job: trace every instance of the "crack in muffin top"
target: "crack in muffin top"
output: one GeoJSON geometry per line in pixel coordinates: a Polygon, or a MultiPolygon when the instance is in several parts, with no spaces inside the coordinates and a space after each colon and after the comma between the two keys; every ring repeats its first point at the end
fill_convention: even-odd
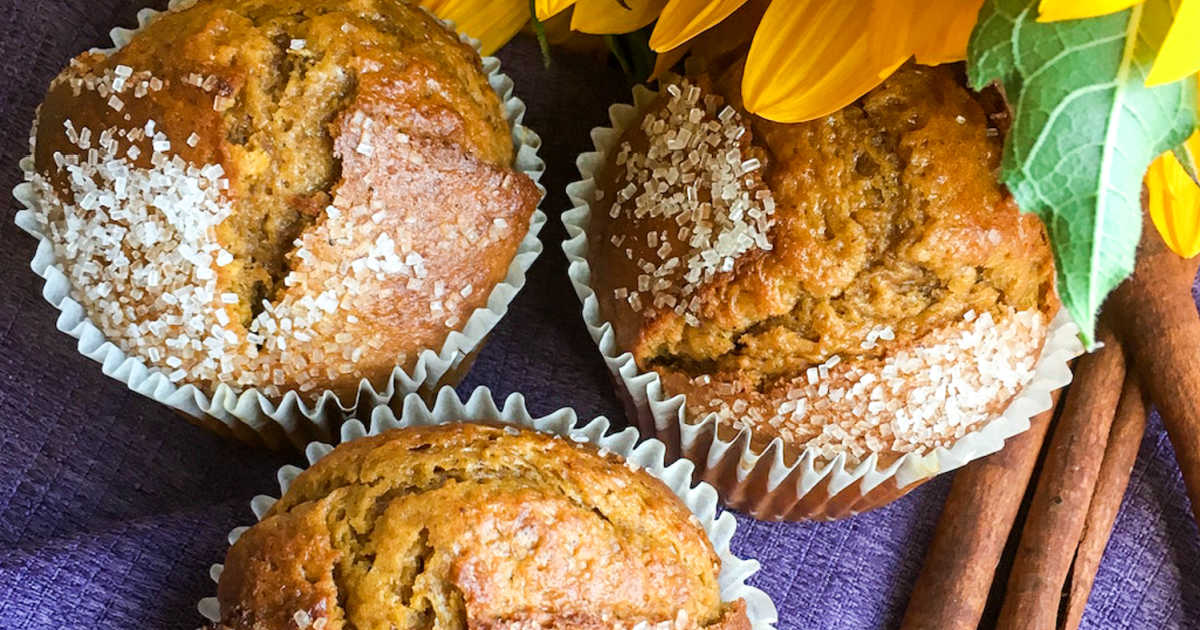
{"type": "Polygon", "coordinates": [[[313,396],[327,388],[350,396],[364,376],[379,386],[397,365],[410,369],[422,349],[439,349],[448,334],[486,303],[492,287],[504,278],[539,196],[532,180],[512,170],[513,144],[508,123],[476,53],[424,11],[395,0],[312,1],[208,0],[159,16],[113,54],[85,53],[55,80],[40,111],[32,140],[41,220],[78,299],[107,338],[178,382],[260,388],[270,396],[292,388],[313,396]],[[468,265],[463,250],[480,251],[468,265]]]}
{"type": "Polygon", "coordinates": [[[342,444],[298,477],[262,521],[243,534],[230,551],[218,588],[223,628],[284,627],[297,616],[326,630],[392,628],[627,628],[637,626],[662,629],[749,628],[742,601],[722,604],[717,581],[720,563],[699,521],[663,483],[614,455],[556,437],[508,427],[465,423],[400,429],[342,444]]]}
{"type": "MultiPolygon", "coordinates": [[[[952,328],[1014,351],[1005,354],[1008,371],[1025,374],[1011,384],[1004,365],[986,369],[984,389],[1004,383],[993,395],[1006,401],[1027,378],[1056,305],[1051,254],[1042,226],[1035,216],[1022,214],[997,178],[1004,119],[996,95],[969,93],[954,68],[907,65],[855,103],[830,116],[802,124],[779,124],[746,114],[740,103],[741,61],[716,77],[702,73],[664,90],[635,127],[628,129],[599,174],[589,233],[588,257],[602,315],[612,323],[618,346],[632,353],[640,369],[660,372],[669,394],[689,393],[688,405],[700,414],[719,408],[737,425],[766,427],[765,437],[781,435],[794,444],[814,439],[835,422],[810,417],[802,427],[791,421],[802,388],[813,385],[812,399],[844,395],[854,383],[818,382],[859,362],[883,369],[903,350],[934,344],[938,333],[952,328]],[[719,156],[733,168],[719,186],[707,185],[715,178],[684,180],[670,175],[697,150],[719,156]],[[693,238],[695,230],[733,224],[730,216],[749,226],[728,228],[747,246],[738,252],[693,238]],[[694,282],[682,260],[695,256],[720,258],[715,272],[694,282]],[[673,205],[673,197],[691,206],[685,213],[640,210],[673,205]],[[654,151],[681,134],[688,140],[675,151],[654,151]],[[712,202],[722,196],[750,200],[750,204],[712,202]],[[685,101],[691,90],[699,91],[696,107],[685,101]],[[673,133],[666,122],[681,107],[673,133]],[[1036,314],[1008,325],[1017,313],[1036,314]],[[993,324],[1006,331],[998,336],[989,333],[993,324]],[[724,222],[708,218],[725,212],[724,222]]],[[[863,452],[897,446],[917,448],[888,428],[863,452]]],[[[995,409],[992,403],[965,415],[950,433],[957,434],[995,409]]],[[[861,417],[895,410],[879,397],[862,402],[861,417]]],[[[948,359],[964,350],[945,347],[948,359]]]]}

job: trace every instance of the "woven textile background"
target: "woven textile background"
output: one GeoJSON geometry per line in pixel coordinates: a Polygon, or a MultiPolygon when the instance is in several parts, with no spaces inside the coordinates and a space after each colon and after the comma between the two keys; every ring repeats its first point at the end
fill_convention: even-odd
{"type": "MultiPolygon", "coordinates": [[[[0,573],[0,629],[67,628],[195,628],[201,624],[195,602],[213,593],[207,567],[223,558],[228,530],[254,520],[247,504],[255,494],[275,492],[275,469],[299,456],[267,453],[223,442],[101,374],[99,366],[75,352],[73,339],[55,330],[53,309],[40,297],[41,281],[28,268],[34,242],[11,222],[17,203],[6,193],[20,180],[16,162],[27,152],[29,123],[46,85],[71,56],[91,46],[108,45],[108,28],[135,24],[134,14],[147,0],[0,0],[0,185],[6,199],[0,221],[0,573]]],[[[562,52],[546,70],[532,41],[519,39],[499,53],[530,111],[525,122],[543,136],[548,196],[542,206],[552,219],[543,233],[546,249],[507,318],[499,325],[461,390],[487,385],[499,396],[522,391],[535,413],[573,405],[584,418],[602,414],[623,422],[607,373],[581,322],[578,302],[567,282],[558,214],[569,205],[562,188],[576,177],[574,156],[590,147],[589,128],[605,123],[607,103],[628,100],[628,86],[620,72],[562,52]]],[[[886,508],[836,523],[772,524],[741,517],[734,551],[764,564],[752,581],[776,599],[783,629],[896,628],[951,479],[945,477],[928,484],[886,508]]],[[[1158,419],[1153,417],[1084,620],[1084,628],[1200,628],[1200,534],[1191,519],[1171,449],[1158,419]]]]}

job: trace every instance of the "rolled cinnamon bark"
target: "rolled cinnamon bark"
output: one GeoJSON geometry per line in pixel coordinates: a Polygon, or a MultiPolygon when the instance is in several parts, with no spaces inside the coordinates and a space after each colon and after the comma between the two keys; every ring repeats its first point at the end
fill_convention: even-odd
{"type": "Polygon", "coordinates": [[[968,464],[956,473],[922,569],[912,593],[902,624],[903,630],[973,630],[977,627],[986,604],[996,568],[1017,515],[1062,390],[1054,390],[1051,408],[1031,419],[1029,430],[1010,439],[1001,451],[968,464]]]}
{"type": "Polygon", "coordinates": [[[1147,218],[1144,224],[1137,265],[1133,276],[1116,289],[1106,305],[1106,311],[1113,311],[1115,329],[1137,371],[1142,389],[1159,411],[1176,454],[1196,521],[1200,525],[1200,364],[1196,359],[1200,346],[1200,321],[1191,292],[1200,258],[1186,260],[1169,251],[1147,218]]]}
{"type": "Polygon", "coordinates": [[[1101,322],[1097,336],[1104,346],[1079,360],[1073,384],[1068,392],[1063,411],[1056,425],[1039,475],[1036,489],[1020,537],[997,626],[998,630],[1050,630],[1056,627],[1062,592],[1084,525],[1098,476],[1125,375],[1122,349],[1105,323],[1101,322]]]}
{"type": "Polygon", "coordinates": [[[1124,387],[1105,451],[1098,478],[1087,515],[1084,531],[1077,550],[1072,568],[1064,623],[1060,626],[1065,630],[1074,630],[1079,627],[1092,586],[1127,487],[1146,427],[1146,410],[1136,376],[1127,373],[1124,387]]]}

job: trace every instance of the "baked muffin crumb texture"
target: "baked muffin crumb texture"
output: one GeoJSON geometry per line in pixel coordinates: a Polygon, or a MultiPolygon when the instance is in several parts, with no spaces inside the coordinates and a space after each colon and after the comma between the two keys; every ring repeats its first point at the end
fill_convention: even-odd
{"type": "Polygon", "coordinates": [[[791,457],[811,446],[823,460],[844,453],[850,465],[878,452],[884,464],[900,454],[947,446],[1001,411],[1031,378],[1056,306],[1050,248],[1037,217],[1022,214],[994,174],[1000,158],[1002,113],[989,96],[969,93],[952,67],[906,66],[854,104],[826,118],[799,124],[779,124],[747,114],[740,104],[740,61],[721,74],[699,74],[668,85],[624,134],[597,175],[587,254],[602,316],[612,324],[618,347],[631,352],[640,369],[659,373],[667,396],[686,394],[689,415],[697,419],[714,412],[727,429],[751,428],[758,448],[779,436],[791,457]]]}
{"type": "Polygon", "coordinates": [[[165,373],[172,382],[258,388],[271,397],[289,389],[315,394],[328,388],[352,398],[362,377],[380,387],[396,365],[411,369],[420,350],[440,348],[447,335],[487,302],[493,286],[504,279],[540,194],[531,180],[512,170],[513,148],[509,126],[474,52],[425,12],[397,0],[311,1],[269,0],[210,0],[159,16],[113,54],[84,53],[51,84],[32,138],[40,220],[77,299],[110,342],[165,373]]]}
{"type": "Polygon", "coordinates": [[[343,444],[299,476],[259,523],[245,532],[231,548],[219,585],[222,627],[235,629],[300,627],[366,630],[393,628],[654,628],[658,629],[749,628],[743,601],[722,604],[717,583],[719,560],[695,517],[662,482],[588,446],[538,433],[473,423],[395,430],[343,444]]]}

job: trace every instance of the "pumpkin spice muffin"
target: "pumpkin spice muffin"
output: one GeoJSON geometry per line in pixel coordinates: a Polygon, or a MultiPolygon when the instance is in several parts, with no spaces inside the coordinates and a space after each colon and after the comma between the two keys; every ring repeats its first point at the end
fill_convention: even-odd
{"type": "Polygon", "coordinates": [[[508,121],[474,51],[424,11],[398,0],[204,0],[157,17],[114,53],[80,54],[51,85],[34,127],[34,185],[43,231],[87,316],[113,344],[179,383],[195,385],[210,395],[218,384],[257,389],[272,398],[292,389],[311,399],[327,389],[351,400],[362,378],[379,387],[398,366],[410,370],[422,350],[440,348],[505,278],[540,196],[533,181],[513,169],[513,142],[508,121]]]}
{"type": "Polygon", "coordinates": [[[431,427],[397,429],[342,444],[296,478],[261,521],[242,534],[230,551],[219,581],[220,628],[235,630],[287,628],[357,629],[460,628],[750,628],[743,600],[722,604],[717,583],[720,562],[697,518],[662,482],[613,455],[554,436],[510,427],[460,423],[431,427]]]}
{"type": "Polygon", "coordinates": [[[747,114],[740,104],[741,65],[725,73],[672,83],[626,133],[597,175],[587,242],[587,259],[602,318],[612,324],[617,348],[631,353],[639,370],[660,375],[665,397],[686,394],[686,415],[697,420],[714,412],[724,433],[750,429],[756,450],[779,437],[790,460],[809,447],[825,462],[842,455],[850,466],[878,453],[881,466],[901,455],[948,445],[1000,414],[1031,378],[1057,306],[1051,253],[1040,221],[1022,213],[996,177],[1003,143],[993,96],[970,93],[953,67],[906,66],[855,103],[825,118],[798,124],[776,123],[747,114]]]}

